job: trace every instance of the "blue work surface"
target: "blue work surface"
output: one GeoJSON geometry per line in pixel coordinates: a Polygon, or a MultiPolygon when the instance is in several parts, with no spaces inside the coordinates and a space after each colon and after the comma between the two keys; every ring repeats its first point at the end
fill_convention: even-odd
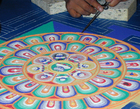
{"type": "MultiPolygon", "coordinates": [[[[18,37],[28,36],[28,35],[44,33],[51,32],[81,32],[91,19],[89,18],[84,18],[82,17],[78,18],[74,18],[70,16],[68,12],[61,13],[54,15],[50,15],[34,4],[29,0],[3,0],[1,5],[0,8],[0,21],[1,25],[0,42],[1,43],[5,42],[18,37]]],[[[137,10],[134,15],[133,15],[129,21],[121,21],[102,19],[96,19],[85,32],[98,34],[122,40],[134,46],[139,49],[140,49],[140,0],[137,0],[137,10]]],[[[136,108],[134,109],[140,109],[140,106],[136,103],[131,102],[122,109],[128,109],[135,106],[136,108]]]]}

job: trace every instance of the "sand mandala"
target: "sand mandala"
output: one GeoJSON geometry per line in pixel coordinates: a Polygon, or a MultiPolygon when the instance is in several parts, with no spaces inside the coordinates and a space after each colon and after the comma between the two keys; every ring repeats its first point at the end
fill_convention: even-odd
{"type": "Polygon", "coordinates": [[[94,34],[84,33],[79,33],[58,32],[54,33],[48,33],[28,36],[20,38],[15,39],[4,43],[0,45],[0,107],[10,109],[77,109],[89,109],[100,108],[109,109],[116,108],[124,103],[128,103],[137,96],[139,95],[140,83],[140,51],[136,48],[122,41],[108,37],[94,34]]]}

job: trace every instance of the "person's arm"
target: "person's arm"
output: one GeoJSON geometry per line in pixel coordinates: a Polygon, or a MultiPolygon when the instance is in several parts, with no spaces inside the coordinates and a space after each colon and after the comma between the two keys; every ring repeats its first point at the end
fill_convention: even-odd
{"type": "MultiPolygon", "coordinates": [[[[103,7],[95,0],[65,0],[66,2],[66,7],[71,16],[76,17],[80,17],[82,15],[90,15],[92,13],[94,14],[97,10],[99,11],[103,11],[103,7]]],[[[111,3],[108,5],[112,6],[116,6],[119,2],[123,1],[127,1],[125,0],[106,0],[106,1],[111,3]]]]}

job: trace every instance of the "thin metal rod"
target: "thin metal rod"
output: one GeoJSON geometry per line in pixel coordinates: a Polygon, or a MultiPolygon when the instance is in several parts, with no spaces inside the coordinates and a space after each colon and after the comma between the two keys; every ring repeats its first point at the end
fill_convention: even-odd
{"type": "MultiPolygon", "coordinates": [[[[97,11],[95,15],[87,25],[83,30],[82,33],[86,30],[95,19],[99,16],[101,12],[99,11],[97,11]]],[[[102,5],[105,10],[109,9],[108,8],[108,6],[110,2],[106,2],[104,3],[106,4],[102,5]]]]}
{"type": "Polygon", "coordinates": [[[95,16],[91,19],[91,20],[83,30],[82,33],[86,30],[95,19],[99,16],[101,12],[100,11],[96,12],[95,16]]]}

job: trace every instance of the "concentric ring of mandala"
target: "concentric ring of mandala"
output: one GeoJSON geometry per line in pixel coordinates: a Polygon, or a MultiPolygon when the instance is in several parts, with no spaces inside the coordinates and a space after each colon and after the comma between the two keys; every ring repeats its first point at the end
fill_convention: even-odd
{"type": "MultiPolygon", "coordinates": [[[[84,43],[82,41],[89,41],[83,39],[88,36],[94,37],[94,41],[92,40],[91,39],[89,43],[93,43],[93,42],[98,45],[102,45],[101,46],[99,47],[103,48],[105,47],[100,47],[102,46],[108,47],[113,50],[113,51],[112,51],[115,55],[116,56],[117,54],[113,52],[114,51],[116,52],[125,60],[126,64],[128,69],[124,80],[122,76],[122,80],[123,79],[119,84],[117,83],[113,85],[114,87],[110,91],[108,87],[108,91],[106,89],[102,95],[102,96],[98,95],[92,96],[92,99],[98,98],[102,98],[103,95],[104,96],[109,99],[110,102],[109,105],[105,107],[111,107],[116,105],[116,106],[124,102],[126,102],[126,100],[122,100],[127,97],[127,101],[135,97],[139,94],[137,90],[139,89],[139,82],[140,80],[135,77],[139,75],[139,64],[140,58],[139,56],[140,52],[134,47],[124,42],[117,40],[115,41],[114,39],[105,37],[100,35],[87,34],[83,34],[75,33],[77,34],[67,33],[56,33],[52,35],[54,35],[61,36],[61,40],[67,40],[75,37],[71,37],[72,35],[82,37],[79,39],[77,39],[81,41],[80,43],[84,43]],[[116,92],[120,93],[121,92],[124,96],[124,94],[128,95],[122,98],[121,103],[119,102],[115,102],[115,105],[112,101],[116,99],[113,99],[108,95],[117,94],[116,92]],[[130,89],[126,87],[124,88],[123,89],[122,85],[131,86],[133,86],[133,84],[137,84],[138,87],[134,87],[136,88],[132,90],[132,88],[130,89]],[[123,51],[122,48],[126,49],[123,51]],[[67,35],[69,37],[66,39],[67,35]],[[116,87],[114,86],[117,84],[118,84],[116,87]],[[134,75],[133,77],[130,75],[134,75]],[[125,50],[126,53],[124,53],[125,50]],[[133,70],[134,68],[135,70],[135,71],[133,70]],[[127,94],[125,93],[128,92],[127,94]],[[106,90],[107,92],[105,92],[106,90]]],[[[8,50],[12,52],[14,50],[10,49],[13,47],[7,48],[9,49],[5,51],[1,46],[1,52],[7,55],[5,57],[1,56],[3,62],[4,58],[6,61],[8,58],[7,59],[8,50]]],[[[17,93],[17,92],[13,90],[14,88],[9,85],[7,85],[6,89],[10,90],[12,89],[12,92],[16,93],[20,95],[26,96],[26,97],[30,96],[29,94],[25,94],[17,93]]],[[[83,97],[85,101],[84,103],[86,104],[87,102],[87,106],[92,107],[87,101],[91,99],[90,97],[86,97],[86,98],[83,97]]],[[[47,34],[42,34],[37,37],[41,36],[45,41],[48,41],[47,37],[46,39],[44,38],[47,34]]],[[[0,76],[0,77],[3,81],[1,81],[2,86],[4,86],[5,87],[3,83],[4,80],[3,78],[6,78],[6,75],[5,77],[1,75],[0,76]]],[[[102,76],[102,73],[106,73],[105,68],[102,68],[101,72],[100,72],[102,76]]],[[[7,64],[5,60],[1,65],[2,67],[7,64]]],[[[112,74],[112,72],[108,70],[108,74],[112,74]]],[[[26,62],[26,59],[22,59],[22,61],[26,62]]],[[[22,79],[26,79],[25,78],[21,76],[20,78],[22,79]]],[[[28,44],[32,44],[31,43],[27,43],[27,40],[24,41],[28,44]]],[[[79,98],[75,96],[75,100],[79,98]]],[[[94,55],[94,57],[99,57],[96,55],[94,55]]],[[[74,101],[72,102],[68,102],[70,103],[74,103],[74,101]]],[[[28,38],[32,38],[30,37],[25,37],[28,38]]],[[[39,43],[37,44],[41,44],[43,43],[39,43]]],[[[102,93],[98,93],[96,94],[100,94],[102,93]]],[[[121,62],[123,63],[122,59],[121,62]]],[[[16,79],[17,81],[17,78],[13,78],[16,79]]],[[[36,96],[35,98],[38,99],[36,96]]],[[[48,34],[49,36],[50,34],[50,33],[48,34]]],[[[74,39],[72,40],[76,40],[76,39],[74,39]]],[[[99,64],[102,65],[102,63],[99,64]]],[[[71,100],[71,99],[72,98],[68,99],[71,100]]],[[[8,41],[11,42],[13,41],[8,41]]],[[[106,63],[108,64],[107,61],[106,63]]],[[[10,67],[12,66],[7,66],[10,67]]],[[[2,68],[1,71],[3,70],[2,68]]],[[[65,104],[64,101],[63,103],[65,104]]],[[[59,42],[61,42],[60,40],[59,42]]],[[[1,45],[3,45],[2,43],[1,45]]],[[[73,49],[75,49],[74,47],[73,49]]],[[[111,62],[113,62],[112,60],[111,62]]],[[[114,78],[113,80],[115,80],[114,78]]],[[[35,97],[31,97],[33,98],[35,97]]],[[[67,98],[66,100],[68,100],[67,98]]],[[[57,94],[58,96],[58,93],[57,94]]]]}
{"type": "MultiPolygon", "coordinates": [[[[69,98],[70,97],[64,98],[60,96],[62,95],[57,94],[53,96],[58,96],[63,100],[69,99],[70,100],[71,98],[76,100],[78,95],[78,98],[82,98],[93,95],[98,94],[110,89],[116,85],[117,85],[118,82],[121,81],[124,76],[121,76],[123,75],[125,75],[125,65],[120,56],[116,54],[115,59],[122,63],[119,64],[121,65],[118,65],[120,71],[124,73],[120,76],[113,80],[114,79],[109,79],[104,77],[100,77],[100,76],[95,77],[99,72],[100,66],[99,68],[99,64],[95,58],[89,56],[86,58],[91,58],[88,60],[92,61],[91,60],[95,62],[98,67],[95,69],[93,69],[93,76],[86,78],[85,81],[87,83],[84,83],[84,81],[78,80],[80,78],[76,77],[75,78],[74,84],[67,83],[69,84],[64,84],[65,81],[63,83],[63,84],[58,84],[57,77],[58,79],[58,76],[57,75],[53,76],[57,78],[56,79],[55,78],[53,83],[50,79],[48,82],[44,83],[36,81],[33,77],[34,75],[29,74],[28,76],[26,72],[30,69],[26,68],[29,64],[29,67],[31,67],[31,72],[33,71],[34,65],[32,66],[33,59],[42,55],[42,54],[35,55],[35,53],[32,53],[29,48],[30,48],[34,45],[32,44],[27,47],[14,51],[13,55],[14,54],[19,57],[26,58],[29,60],[27,61],[25,62],[23,67],[22,70],[24,75],[29,81],[28,81],[24,78],[23,77],[24,81],[20,83],[18,84],[20,85],[14,85],[9,88],[7,84],[5,84],[7,89],[11,90],[20,95],[26,96],[30,96],[29,94],[24,92],[25,90],[21,88],[25,85],[28,85],[25,87],[29,87],[33,86],[33,89],[38,87],[42,84],[43,85],[47,84],[46,88],[44,85],[44,89],[46,90],[50,90],[51,89],[49,86],[57,87],[56,92],[60,92],[58,91],[61,90],[61,87],[64,91],[67,90],[69,85],[71,89],[74,90],[74,95],[73,97],[69,98]],[[77,94],[82,92],[79,92],[79,87],[83,87],[83,88],[91,86],[92,87],[92,91],[90,91],[90,93],[85,95],[77,94]],[[97,82],[101,79],[102,80],[103,78],[103,82],[105,81],[109,81],[109,83],[105,83],[106,86],[104,88],[104,83],[103,86],[99,84],[101,84],[102,83],[96,84],[96,80],[97,82]],[[28,49],[31,53],[30,55],[28,54],[27,56],[27,53],[28,49]],[[74,86],[77,89],[73,89],[74,86]],[[25,50],[25,54],[23,51],[25,50]],[[76,95],[75,92],[77,90],[76,94],[77,93],[76,95]],[[56,85],[54,84],[57,83],[56,85]],[[23,55],[22,53],[23,52],[23,55]],[[29,59],[28,58],[29,56],[29,59]],[[107,80],[104,80],[105,79],[107,80]],[[100,88],[97,88],[98,87],[100,88]]],[[[36,64],[35,63],[35,67],[40,67],[41,71],[42,72],[35,72],[38,74],[44,72],[46,70],[42,71],[43,67],[45,70],[45,66],[44,65],[36,64]]],[[[34,94],[34,97],[40,99],[45,99],[40,97],[39,96],[38,94],[38,98],[35,92],[32,96],[32,98],[34,94]]],[[[110,52],[114,52],[106,48],[102,47],[103,48],[102,50],[108,51],[110,52]]],[[[56,100],[58,99],[51,98],[52,97],[47,97],[48,99],[52,100],[56,100]]],[[[67,76],[65,75],[58,75],[61,77],[67,76]]],[[[84,73],[89,73],[90,72],[84,71],[84,73]]],[[[97,47],[93,44],[92,45],[93,47],[97,47]]],[[[54,54],[57,51],[53,51],[54,54]]],[[[72,74],[70,74],[69,77],[71,77],[72,74]]],[[[5,57],[11,55],[13,54],[10,54],[5,57]]],[[[51,73],[53,73],[49,71],[49,70],[47,71],[51,73]]],[[[3,84],[5,79],[3,79],[3,84]]],[[[86,53],[82,53],[80,54],[84,54],[86,53]]],[[[51,41],[50,43],[47,44],[51,44],[51,41]]],[[[47,53],[51,54],[50,52],[47,53]]],[[[93,56],[95,55],[93,54],[92,54],[93,56]]],[[[65,42],[64,40],[63,43],[65,42]]],[[[66,51],[69,52],[71,51],[66,51]]],[[[69,81],[72,82],[74,81],[69,81]]],[[[41,44],[43,44],[42,42],[41,44]]],[[[49,58],[51,58],[50,56],[49,58]]],[[[85,62],[84,60],[83,62],[85,62]]],[[[72,73],[71,71],[70,73],[72,73]]],[[[86,74],[88,75],[90,74],[86,74]]],[[[53,80],[53,78],[51,79],[53,80]]],[[[54,89],[53,87],[52,89],[54,89]]],[[[77,42],[78,44],[78,41],[77,42]]],[[[114,57],[113,58],[114,60],[114,57]]],[[[77,75],[77,72],[76,73],[77,75]]]]}

